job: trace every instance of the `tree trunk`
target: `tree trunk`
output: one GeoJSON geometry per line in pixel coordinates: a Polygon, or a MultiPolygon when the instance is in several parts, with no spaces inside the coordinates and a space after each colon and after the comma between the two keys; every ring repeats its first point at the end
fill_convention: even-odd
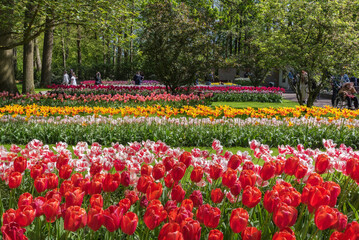
{"type": "Polygon", "coordinates": [[[35,60],[35,62],[37,71],[41,72],[42,66],[41,60],[40,51],[38,44],[37,38],[35,38],[34,43],[35,60]]]}
{"type": "Polygon", "coordinates": [[[117,55],[116,66],[116,79],[119,80],[121,79],[121,66],[122,54],[122,50],[120,46],[118,46],[117,49],[117,53],[116,57],[117,55]]]}
{"type": "Polygon", "coordinates": [[[33,93],[35,92],[34,79],[34,41],[32,40],[23,45],[23,82],[22,93],[25,94],[29,93],[33,93]]]}
{"type": "MultiPolygon", "coordinates": [[[[14,53],[12,48],[7,50],[0,50],[0,92],[7,91],[13,93],[18,93],[18,90],[16,86],[14,71],[14,60],[13,55],[14,53]]],[[[13,21],[9,20],[0,24],[0,45],[6,46],[12,44],[12,38],[11,34],[7,34],[12,30],[13,21]]],[[[2,3],[5,8],[1,8],[0,13],[1,16],[11,16],[13,13],[13,8],[14,0],[3,0],[2,3]]]]}
{"type": "Polygon", "coordinates": [[[66,57],[66,54],[65,41],[63,34],[61,38],[62,45],[62,49],[63,61],[63,65],[65,71],[66,69],[66,59],[67,61],[66,57]]]}
{"type": "Polygon", "coordinates": [[[42,69],[41,80],[41,86],[44,87],[51,84],[52,74],[52,62],[53,42],[53,33],[54,27],[51,27],[52,21],[51,19],[47,18],[46,21],[46,25],[47,25],[44,36],[43,55],[42,69]]]}
{"type": "Polygon", "coordinates": [[[81,29],[79,25],[77,25],[77,69],[78,75],[77,75],[79,80],[82,79],[82,74],[81,67],[82,61],[81,44],[81,29]]]}

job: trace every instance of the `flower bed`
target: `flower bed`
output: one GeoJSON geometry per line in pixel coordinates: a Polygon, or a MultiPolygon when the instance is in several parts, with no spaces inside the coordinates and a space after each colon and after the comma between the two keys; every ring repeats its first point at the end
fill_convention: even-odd
{"type": "Polygon", "coordinates": [[[18,94],[14,95],[7,92],[2,92],[0,95],[0,106],[4,106],[10,104],[18,104],[25,105],[34,103],[39,105],[58,106],[79,106],[83,105],[97,107],[95,106],[108,107],[135,106],[159,105],[168,105],[174,107],[181,107],[184,105],[195,106],[200,104],[205,105],[210,105],[213,93],[201,94],[196,95],[192,93],[188,95],[180,94],[182,95],[173,95],[165,93],[158,93],[154,92],[146,96],[141,95],[119,94],[112,95],[108,94],[97,95],[91,94],[71,94],[53,93],[49,92],[45,94],[34,94],[20,95],[18,94]]]}
{"type": "MultiPolygon", "coordinates": [[[[102,81],[102,85],[135,85],[135,82],[133,81],[102,81]]],[[[158,81],[154,80],[143,80],[141,83],[141,85],[149,86],[153,86],[160,85],[160,83],[158,81]]],[[[95,80],[85,80],[87,81],[82,81],[81,84],[86,85],[93,85],[95,84],[95,80]]]]}
{"type": "Polygon", "coordinates": [[[252,108],[240,109],[232,108],[228,106],[211,107],[202,105],[192,106],[184,106],[180,108],[176,108],[169,106],[163,106],[157,105],[153,106],[121,107],[117,108],[107,107],[90,107],[86,106],[70,107],[63,107],[41,106],[35,104],[22,106],[23,105],[8,105],[0,108],[0,114],[26,115],[28,117],[33,115],[38,116],[63,116],[70,115],[74,116],[79,114],[86,115],[92,114],[99,115],[119,115],[122,117],[132,115],[136,117],[141,116],[164,116],[168,117],[179,116],[194,117],[192,118],[202,117],[219,118],[223,117],[230,118],[240,118],[244,119],[249,117],[262,118],[276,118],[310,116],[321,118],[322,117],[329,117],[330,119],[349,118],[359,118],[359,110],[339,109],[328,106],[324,108],[318,107],[309,108],[305,106],[299,106],[295,108],[262,108],[256,109],[252,108]]]}
{"type": "Polygon", "coordinates": [[[328,138],[335,139],[356,149],[359,149],[359,135],[358,120],[343,119],[331,120],[324,118],[319,120],[313,117],[291,118],[281,120],[273,119],[259,119],[249,118],[244,120],[238,119],[220,119],[198,118],[194,119],[190,118],[143,117],[135,118],[131,117],[117,118],[100,116],[96,117],[92,116],[58,117],[37,117],[33,116],[28,118],[19,116],[13,117],[8,115],[0,118],[0,143],[8,143],[25,144],[35,138],[51,144],[61,141],[65,141],[70,144],[75,144],[79,141],[91,142],[96,141],[104,145],[109,145],[115,141],[125,144],[129,142],[147,140],[147,139],[155,141],[160,140],[164,141],[172,146],[205,146],[214,139],[219,139],[226,147],[239,146],[246,147],[249,139],[256,139],[271,146],[286,144],[295,145],[302,142],[306,147],[323,148],[321,138],[328,138]]]}
{"type": "Polygon", "coordinates": [[[74,149],[74,158],[64,142],[57,144],[53,151],[37,140],[33,140],[23,149],[13,145],[9,151],[1,149],[1,161],[0,165],[2,202],[1,209],[5,210],[1,230],[5,239],[26,239],[25,234],[31,239],[99,239],[194,239],[230,239],[237,238],[258,240],[263,239],[288,239],[317,240],[336,239],[342,240],[355,239],[359,234],[359,225],[355,220],[359,205],[358,196],[359,169],[358,153],[343,145],[336,149],[332,141],[323,141],[326,151],[306,149],[300,144],[296,148],[289,146],[279,146],[279,156],[272,156],[269,147],[256,141],[249,142],[255,158],[244,152],[222,154],[223,150],[221,144],[217,141],[212,142],[213,154],[195,148],[190,152],[172,148],[161,142],[153,142],[131,143],[127,146],[115,144],[108,148],[103,148],[97,143],[92,144],[90,149],[86,143],[79,142],[74,149]],[[263,167],[257,164],[259,159],[264,161],[263,167]]]}

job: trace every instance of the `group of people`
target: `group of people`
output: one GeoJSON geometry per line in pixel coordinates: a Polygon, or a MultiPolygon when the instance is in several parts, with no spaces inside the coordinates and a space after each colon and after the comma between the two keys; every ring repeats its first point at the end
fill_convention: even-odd
{"type": "MultiPolygon", "coordinates": [[[[71,68],[70,73],[69,75],[66,70],[64,71],[63,80],[62,84],[64,85],[68,85],[75,86],[77,85],[77,78],[73,70],[71,68]]],[[[101,77],[101,73],[99,72],[98,71],[95,75],[95,85],[99,85],[102,84],[101,77]]]]}
{"type": "Polygon", "coordinates": [[[354,101],[354,108],[357,109],[359,108],[358,100],[356,96],[355,95],[356,91],[355,86],[357,86],[357,80],[354,76],[350,78],[347,74],[342,73],[340,77],[332,77],[331,82],[333,92],[332,99],[332,103],[333,107],[336,103],[334,102],[338,95],[344,99],[342,100],[346,100],[348,105],[348,108],[352,108],[352,104],[354,101]]]}
{"type": "Polygon", "coordinates": [[[76,86],[77,84],[76,80],[77,78],[73,70],[71,68],[70,73],[69,75],[66,70],[64,71],[63,80],[62,84],[65,85],[69,85],[76,86]]]}

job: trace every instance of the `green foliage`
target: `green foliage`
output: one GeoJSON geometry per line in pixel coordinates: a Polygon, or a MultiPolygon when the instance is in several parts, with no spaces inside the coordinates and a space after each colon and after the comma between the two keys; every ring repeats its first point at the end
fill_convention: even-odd
{"type": "Polygon", "coordinates": [[[144,24],[142,36],[142,46],[143,56],[145,57],[146,65],[152,68],[159,81],[166,85],[174,93],[178,87],[185,85],[193,85],[198,77],[203,75],[210,69],[211,61],[208,56],[208,51],[214,51],[211,42],[211,32],[214,19],[207,16],[205,11],[192,11],[186,3],[177,3],[166,0],[167,1],[153,1],[146,6],[142,14],[144,20],[144,24]]]}
{"type": "Polygon", "coordinates": [[[316,148],[323,148],[322,139],[334,139],[338,143],[343,143],[350,147],[359,148],[359,130],[343,127],[339,130],[335,125],[318,127],[300,126],[293,127],[281,126],[252,126],[235,127],[229,124],[219,125],[203,124],[205,125],[193,125],[185,126],[174,124],[159,125],[155,124],[131,124],[115,125],[103,124],[83,126],[78,124],[31,124],[17,123],[2,123],[0,127],[0,143],[26,144],[33,139],[38,139],[49,144],[54,144],[58,142],[63,141],[71,145],[75,145],[80,141],[84,141],[89,143],[98,142],[103,145],[109,145],[113,142],[118,142],[122,144],[135,141],[139,142],[147,140],[155,141],[160,140],[174,147],[181,146],[206,146],[215,139],[219,140],[223,146],[230,147],[240,146],[247,147],[249,141],[255,139],[272,147],[276,147],[279,145],[288,145],[295,146],[302,143],[305,147],[316,148]]]}

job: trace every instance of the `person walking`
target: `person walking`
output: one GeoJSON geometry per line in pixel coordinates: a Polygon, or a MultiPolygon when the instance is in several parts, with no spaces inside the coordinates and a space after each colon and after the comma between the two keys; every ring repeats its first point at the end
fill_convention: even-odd
{"type": "Polygon", "coordinates": [[[302,102],[305,103],[306,103],[307,95],[308,76],[308,73],[303,70],[301,71],[300,82],[300,91],[302,99],[302,102]]]}
{"type": "Polygon", "coordinates": [[[101,80],[101,76],[100,72],[97,72],[95,76],[95,85],[99,85],[102,84],[101,80]]]}
{"type": "Polygon", "coordinates": [[[133,78],[133,79],[135,83],[135,85],[140,85],[141,83],[142,77],[139,71],[137,72],[136,73],[133,78]]]}
{"type": "Polygon", "coordinates": [[[67,85],[71,82],[70,81],[69,75],[68,75],[66,70],[65,69],[63,77],[63,81],[62,83],[63,85],[67,85]]]}
{"type": "Polygon", "coordinates": [[[75,73],[73,72],[72,74],[71,81],[70,85],[73,86],[77,86],[76,77],[75,73]]]}

